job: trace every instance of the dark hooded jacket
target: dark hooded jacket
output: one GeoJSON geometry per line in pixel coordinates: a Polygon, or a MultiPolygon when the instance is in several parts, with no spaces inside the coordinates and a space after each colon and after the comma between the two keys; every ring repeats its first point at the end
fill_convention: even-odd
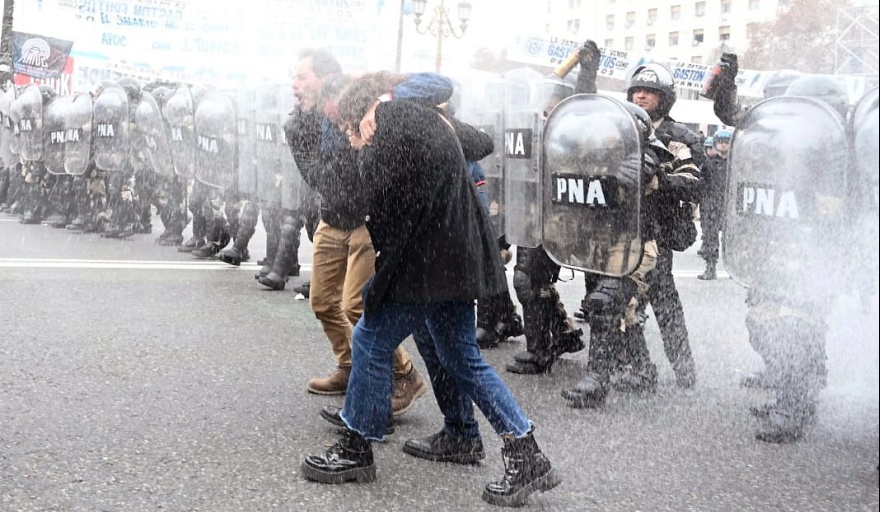
{"type": "Polygon", "coordinates": [[[361,151],[360,167],[365,185],[368,215],[366,224],[377,253],[374,278],[365,290],[365,313],[369,314],[382,302],[421,303],[448,301],[468,301],[498,294],[506,290],[506,280],[489,219],[481,203],[456,134],[435,111],[407,102],[386,102],[376,108],[377,127],[372,143],[361,151]]]}

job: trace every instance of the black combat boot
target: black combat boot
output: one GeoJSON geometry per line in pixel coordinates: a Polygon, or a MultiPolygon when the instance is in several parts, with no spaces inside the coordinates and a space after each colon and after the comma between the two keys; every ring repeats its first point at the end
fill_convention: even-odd
{"type": "Polygon", "coordinates": [[[561,478],[552,467],[551,463],[538,447],[531,431],[525,437],[518,439],[503,438],[502,456],[505,464],[505,473],[500,481],[489,483],[485,488],[482,494],[482,499],[492,505],[508,507],[518,507],[526,504],[529,495],[537,491],[550,491],[561,483],[561,478]]]}
{"type": "Polygon", "coordinates": [[[233,245],[231,248],[220,251],[218,257],[222,262],[235,266],[240,266],[241,262],[249,260],[249,256],[248,245],[255,232],[256,225],[258,220],[259,210],[255,203],[249,202],[246,203],[238,220],[238,225],[233,245]]]}
{"type": "Polygon", "coordinates": [[[526,351],[518,353],[514,356],[514,361],[506,366],[506,370],[512,373],[529,375],[549,373],[558,356],[553,350],[553,342],[550,330],[552,304],[544,297],[539,297],[532,301],[523,304],[523,315],[526,340],[526,351]]]}
{"type": "Polygon", "coordinates": [[[476,338],[478,345],[481,349],[487,349],[496,347],[499,343],[500,339],[499,333],[495,329],[496,325],[495,316],[495,297],[488,297],[477,301],[476,328],[476,338]]]}
{"type": "Polygon", "coordinates": [[[268,274],[262,277],[259,273],[255,276],[259,283],[273,290],[284,290],[287,282],[287,277],[291,275],[299,276],[298,253],[297,255],[299,231],[296,228],[296,221],[294,216],[286,216],[282,228],[281,235],[271,270],[268,274]]]}
{"type": "Polygon", "coordinates": [[[655,393],[657,384],[657,369],[650,357],[641,325],[627,326],[626,332],[620,334],[621,343],[626,363],[619,371],[615,372],[611,379],[611,386],[617,390],[636,393],[655,393]]]}
{"type": "Polygon", "coordinates": [[[610,369],[616,365],[616,360],[614,354],[614,348],[621,331],[609,326],[600,326],[596,321],[590,330],[589,357],[586,376],[574,387],[562,391],[562,397],[569,401],[569,405],[576,408],[594,408],[603,405],[608,391],[610,375],[610,369]]]}
{"type": "Polygon", "coordinates": [[[403,452],[419,458],[437,462],[452,462],[462,464],[475,464],[485,458],[482,441],[479,437],[473,439],[452,437],[444,429],[437,433],[426,437],[409,439],[404,443],[403,452]]]}
{"type": "Polygon", "coordinates": [[[347,428],[342,431],[342,437],[322,455],[307,456],[303,462],[301,468],[302,474],[307,479],[323,483],[337,484],[352,481],[364,483],[371,482],[376,479],[376,471],[370,442],[357,433],[347,428]]]}

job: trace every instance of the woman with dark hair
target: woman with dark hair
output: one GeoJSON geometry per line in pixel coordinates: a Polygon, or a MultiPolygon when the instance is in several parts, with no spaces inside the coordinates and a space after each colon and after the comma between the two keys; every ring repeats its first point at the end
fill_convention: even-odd
{"type": "Polygon", "coordinates": [[[475,402],[502,439],[507,471],[501,481],[487,484],[482,496],[488,503],[504,506],[522,506],[532,492],[554,489],[561,481],[533,439],[533,426],[498,375],[482,358],[475,337],[474,300],[500,294],[507,286],[489,219],[481,205],[457,137],[449,121],[436,111],[408,101],[377,101],[388,89],[382,75],[368,75],[353,82],[338,101],[338,123],[346,130],[353,147],[360,149],[360,167],[368,209],[367,224],[376,252],[375,275],[364,289],[365,311],[353,334],[353,364],[344,406],[339,416],[346,426],[341,439],[324,454],[306,457],[301,468],[305,477],[322,482],[371,481],[376,477],[370,441],[383,439],[388,419],[391,382],[389,367],[393,350],[415,331],[428,332],[417,343],[436,389],[446,390],[437,397],[448,426],[438,436],[448,436],[446,447],[473,450],[480,440],[455,438],[448,427],[472,422],[466,417],[475,402]],[[367,145],[360,135],[360,121],[375,107],[375,132],[367,145]]]}

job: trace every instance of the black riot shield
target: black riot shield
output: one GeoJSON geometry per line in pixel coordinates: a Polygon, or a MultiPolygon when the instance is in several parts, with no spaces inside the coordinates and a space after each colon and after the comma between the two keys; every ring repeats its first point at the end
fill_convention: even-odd
{"type": "Polygon", "coordinates": [[[144,154],[153,171],[167,179],[173,178],[175,174],[172,157],[169,130],[158,104],[152,95],[146,92],[141,95],[141,99],[135,112],[135,125],[136,129],[135,146],[138,151],[144,154]]]}
{"type": "Polygon", "coordinates": [[[504,108],[504,137],[502,158],[503,164],[503,204],[505,208],[503,219],[503,231],[509,243],[526,247],[536,247],[541,244],[540,196],[539,192],[541,131],[543,124],[543,108],[534,108],[532,104],[533,91],[539,87],[541,75],[533,71],[514,70],[505,75],[504,108]]]}
{"type": "Polygon", "coordinates": [[[196,138],[196,179],[206,185],[228,191],[234,191],[237,184],[236,170],[238,161],[236,149],[236,133],[237,129],[234,99],[222,91],[207,91],[197,103],[194,119],[196,138]]]}
{"type": "Polygon", "coordinates": [[[11,167],[17,164],[19,160],[17,145],[14,152],[12,145],[17,141],[14,141],[14,131],[11,113],[12,104],[15,99],[15,92],[13,87],[8,90],[0,94],[0,132],[2,132],[2,136],[0,136],[0,157],[2,157],[2,165],[5,167],[11,167]]]}
{"type": "Polygon", "coordinates": [[[281,87],[277,90],[279,97],[278,101],[280,114],[279,121],[280,136],[279,141],[279,150],[281,166],[281,196],[282,208],[288,210],[300,210],[306,207],[306,202],[311,200],[314,194],[308,184],[304,181],[287,142],[283,128],[291,113],[295,111],[297,101],[290,87],[281,87]]]}
{"type": "Polygon", "coordinates": [[[244,194],[256,194],[258,190],[257,171],[258,173],[257,162],[254,118],[258,110],[255,100],[256,94],[255,89],[242,87],[237,90],[236,95],[237,128],[238,164],[238,191],[244,194]]]}
{"type": "Polygon", "coordinates": [[[593,273],[617,277],[629,275],[639,266],[643,247],[640,222],[642,188],[641,179],[644,153],[638,129],[633,118],[617,99],[594,94],[581,94],[565,99],[554,108],[548,118],[544,129],[542,152],[542,228],[544,249],[553,260],[563,266],[593,273]]]}
{"type": "Polygon", "coordinates": [[[82,93],[75,95],[65,113],[65,136],[64,165],[67,173],[76,176],[82,175],[88,170],[92,157],[92,133],[93,103],[91,95],[82,93]]]}
{"type": "Polygon", "coordinates": [[[129,168],[131,164],[131,128],[128,96],[123,88],[115,85],[104,87],[95,100],[93,107],[93,123],[94,159],[96,167],[100,170],[111,172],[120,172],[129,168]]]}
{"type": "Polygon", "coordinates": [[[66,119],[67,111],[72,103],[74,96],[55,96],[46,106],[43,113],[43,143],[44,151],[43,160],[48,172],[57,175],[66,175],[65,162],[66,119]]]}
{"type": "Polygon", "coordinates": [[[195,107],[191,89],[189,85],[179,85],[167,100],[162,110],[163,115],[168,125],[172,158],[175,173],[182,178],[189,179],[195,177],[196,147],[196,140],[194,124],[194,117],[195,107]]]}
{"type": "Polygon", "coordinates": [[[846,205],[848,155],[845,129],[839,115],[826,104],[811,98],[783,96],[761,101],[749,110],[734,133],[729,157],[725,241],[722,247],[725,266],[733,278],[745,286],[786,296],[802,297],[839,289],[839,277],[835,271],[840,262],[846,205]]]}
{"type": "Polygon", "coordinates": [[[43,157],[43,108],[42,95],[38,85],[28,85],[16,100],[19,115],[20,149],[20,155],[24,161],[40,161],[43,157]]]}
{"type": "Polygon", "coordinates": [[[880,138],[880,126],[878,126],[878,110],[880,110],[880,89],[875,88],[867,93],[858,103],[851,117],[852,156],[853,160],[852,170],[855,174],[851,180],[854,186],[862,189],[861,193],[856,189],[853,193],[868,196],[867,207],[871,209],[875,220],[880,204],[880,160],[880,148],[877,143],[880,138]]]}

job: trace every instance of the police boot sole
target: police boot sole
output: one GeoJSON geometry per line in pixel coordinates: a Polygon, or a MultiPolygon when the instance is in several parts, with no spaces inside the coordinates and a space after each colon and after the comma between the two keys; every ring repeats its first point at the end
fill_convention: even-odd
{"type": "Polygon", "coordinates": [[[562,479],[557,473],[555,468],[551,468],[546,474],[525,485],[515,493],[508,495],[497,495],[484,490],[481,498],[486,502],[495,506],[508,507],[521,507],[527,504],[528,497],[532,494],[538,491],[545,492],[553,489],[562,483],[562,479]]]}
{"type": "Polygon", "coordinates": [[[375,466],[371,466],[362,468],[354,468],[349,470],[337,472],[328,472],[312,467],[303,461],[301,468],[302,474],[307,479],[321,483],[333,484],[337,484],[355,481],[359,483],[369,483],[376,480],[376,470],[375,466]]]}

